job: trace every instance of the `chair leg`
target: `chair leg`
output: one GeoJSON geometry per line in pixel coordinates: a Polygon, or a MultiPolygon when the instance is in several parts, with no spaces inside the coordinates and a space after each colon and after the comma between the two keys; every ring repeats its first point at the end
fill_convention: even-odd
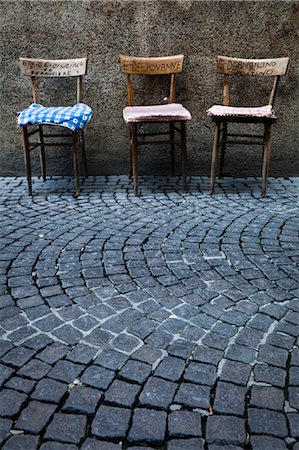
{"type": "Polygon", "coordinates": [[[84,130],[82,130],[80,134],[81,142],[81,147],[83,163],[84,176],[87,177],[88,177],[88,172],[87,163],[86,154],[85,139],[84,130]]]}
{"type": "Polygon", "coordinates": [[[40,160],[41,174],[44,182],[45,180],[46,182],[46,174],[45,155],[45,146],[44,142],[43,129],[42,125],[39,125],[39,130],[40,148],[40,160]]]}
{"type": "Polygon", "coordinates": [[[78,196],[80,193],[80,138],[79,133],[73,133],[73,155],[74,167],[74,171],[76,186],[76,194],[74,195],[78,196]]]}
{"type": "Polygon", "coordinates": [[[24,150],[24,157],[26,168],[27,175],[28,193],[31,197],[32,195],[32,179],[31,166],[30,153],[28,136],[28,132],[27,127],[22,127],[23,148],[24,150]]]}
{"type": "Polygon", "coordinates": [[[131,126],[131,145],[132,165],[133,178],[134,186],[134,192],[137,197],[139,195],[138,190],[138,152],[137,131],[137,123],[133,123],[129,126],[131,126]]]}
{"type": "Polygon", "coordinates": [[[130,139],[130,161],[129,174],[129,178],[131,178],[133,173],[133,169],[132,164],[133,166],[132,150],[133,146],[132,141],[132,128],[130,125],[129,129],[130,139]]]}
{"type": "Polygon", "coordinates": [[[267,180],[269,171],[269,167],[271,151],[271,123],[265,123],[264,143],[263,148],[263,156],[262,177],[262,197],[266,196],[266,192],[267,180]]]}
{"type": "Polygon", "coordinates": [[[223,123],[222,127],[221,138],[220,157],[219,170],[219,174],[218,176],[221,180],[223,177],[223,168],[225,156],[226,147],[227,131],[227,123],[223,123]]]}
{"type": "Polygon", "coordinates": [[[210,177],[210,186],[209,190],[210,194],[214,193],[215,180],[217,172],[218,160],[218,149],[219,145],[220,127],[220,123],[216,121],[214,135],[214,140],[212,154],[211,168],[210,177]]]}
{"type": "Polygon", "coordinates": [[[186,137],[186,123],[185,121],[181,121],[181,152],[182,170],[182,174],[184,190],[186,191],[188,190],[187,179],[187,156],[186,137]]]}
{"type": "MultiPolygon", "coordinates": [[[[171,157],[172,175],[175,176],[176,176],[176,172],[175,155],[175,144],[171,143],[171,157]]],[[[174,123],[172,122],[169,123],[170,140],[173,141],[174,139],[174,123]]]]}

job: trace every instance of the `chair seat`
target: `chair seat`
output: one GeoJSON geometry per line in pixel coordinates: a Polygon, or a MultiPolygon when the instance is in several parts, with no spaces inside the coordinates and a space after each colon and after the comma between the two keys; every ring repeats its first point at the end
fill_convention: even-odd
{"type": "Polygon", "coordinates": [[[219,105],[214,105],[206,111],[208,116],[215,117],[242,117],[247,118],[245,117],[252,118],[271,118],[275,119],[276,117],[273,110],[272,106],[268,105],[259,107],[238,107],[219,105]]]}
{"type": "Polygon", "coordinates": [[[60,126],[68,128],[75,132],[77,132],[84,129],[86,125],[91,118],[93,113],[90,107],[83,103],[79,103],[73,106],[65,107],[45,107],[39,104],[32,103],[29,107],[22,111],[18,117],[18,122],[19,126],[26,126],[36,124],[42,124],[60,126]]]}
{"type": "Polygon", "coordinates": [[[123,109],[123,116],[126,123],[137,122],[142,122],[147,121],[151,122],[160,121],[184,121],[193,119],[190,113],[183,105],[176,103],[172,103],[168,104],[159,105],[143,106],[129,106],[123,109]]]}

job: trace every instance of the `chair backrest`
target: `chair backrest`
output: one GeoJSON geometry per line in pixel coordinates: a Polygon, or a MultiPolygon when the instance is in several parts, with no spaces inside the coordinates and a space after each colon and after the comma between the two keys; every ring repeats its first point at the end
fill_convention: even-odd
{"type": "Polygon", "coordinates": [[[136,57],[120,55],[120,65],[122,73],[126,74],[127,78],[127,83],[128,105],[130,106],[134,105],[134,96],[131,75],[170,75],[169,103],[175,102],[175,94],[176,74],[182,72],[183,70],[184,55],[180,54],[180,55],[161,57],[136,57]]]}
{"type": "Polygon", "coordinates": [[[82,81],[87,69],[87,58],[69,59],[50,60],[26,58],[20,58],[20,63],[22,74],[31,77],[33,99],[35,103],[40,103],[40,93],[36,81],[36,77],[77,77],[77,103],[82,102],[82,81]]]}
{"type": "Polygon", "coordinates": [[[273,106],[276,95],[279,80],[280,76],[286,73],[289,61],[289,58],[259,59],[245,59],[228,57],[219,55],[217,60],[218,66],[218,72],[224,75],[223,102],[225,106],[229,106],[229,82],[228,77],[231,75],[255,77],[274,77],[273,84],[268,104],[273,106]]]}

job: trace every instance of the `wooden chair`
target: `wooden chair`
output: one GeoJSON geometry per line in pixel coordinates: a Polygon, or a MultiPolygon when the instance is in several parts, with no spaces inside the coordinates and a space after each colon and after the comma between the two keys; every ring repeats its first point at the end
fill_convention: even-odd
{"type": "Polygon", "coordinates": [[[214,193],[215,179],[217,174],[221,179],[225,154],[226,144],[250,144],[263,146],[262,181],[262,196],[266,196],[266,187],[268,174],[271,149],[271,130],[272,124],[276,122],[277,118],[273,108],[280,76],[285,74],[287,69],[289,58],[265,59],[242,59],[223,56],[218,56],[218,72],[224,75],[223,105],[213,105],[208,111],[208,115],[211,117],[215,124],[214,142],[213,146],[210,179],[210,194],[214,193]],[[230,106],[229,89],[229,76],[232,75],[254,77],[273,77],[274,79],[268,105],[260,107],[240,107],[230,106]],[[240,134],[228,133],[228,123],[251,123],[264,125],[264,135],[240,134]],[[217,160],[220,155],[220,161],[217,160]]]}
{"type": "Polygon", "coordinates": [[[191,119],[191,115],[189,111],[180,104],[175,103],[175,96],[176,74],[183,72],[183,67],[184,55],[180,55],[164,57],[153,57],[149,58],[125,56],[120,55],[120,65],[122,73],[126,74],[127,80],[128,105],[123,111],[123,116],[126,123],[129,124],[130,130],[131,163],[130,168],[130,177],[133,172],[134,188],[135,195],[138,195],[138,146],[152,144],[170,144],[172,167],[172,173],[175,177],[175,145],[179,146],[181,150],[182,177],[185,191],[187,188],[187,178],[186,167],[187,161],[186,138],[186,121],[191,119]],[[143,106],[134,106],[134,98],[132,80],[131,75],[170,75],[170,88],[167,100],[167,104],[163,104],[143,106]],[[169,123],[169,131],[159,132],[140,132],[138,125],[146,124],[169,123]],[[149,136],[159,136],[161,135],[167,135],[170,139],[158,140],[151,140],[145,138],[149,136]],[[179,133],[181,139],[175,139],[175,132],[179,133]],[[143,140],[138,140],[139,136],[143,140]],[[179,123],[179,127],[175,124],[179,123]]]}
{"type": "Polygon", "coordinates": [[[72,146],[73,150],[74,172],[76,184],[76,195],[80,194],[80,158],[82,153],[83,161],[84,175],[87,176],[87,167],[85,150],[84,131],[85,126],[92,116],[92,112],[90,108],[82,102],[82,89],[83,77],[86,73],[87,63],[87,59],[83,58],[66,60],[49,60],[25,58],[20,58],[20,62],[22,74],[31,77],[31,81],[34,104],[20,113],[18,117],[18,123],[21,127],[23,136],[24,157],[27,171],[28,191],[29,195],[32,195],[32,177],[30,153],[36,148],[40,148],[40,160],[41,174],[45,182],[46,178],[45,151],[45,146],[72,146]],[[77,77],[77,104],[72,107],[54,107],[46,108],[40,105],[40,94],[36,80],[37,77],[77,77]],[[47,125],[64,127],[72,133],[61,133],[46,134],[43,127],[47,125]],[[72,137],[71,142],[53,142],[52,138],[68,137],[72,137]],[[29,137],[38,134],[38,142],[29,142],[29,137]],[[35,128],[30,132],[28,128],[32,126],[35,128]]]}

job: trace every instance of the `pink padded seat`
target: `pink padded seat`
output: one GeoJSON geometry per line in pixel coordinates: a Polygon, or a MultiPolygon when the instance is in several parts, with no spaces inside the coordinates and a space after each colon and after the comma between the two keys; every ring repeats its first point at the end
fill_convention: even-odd
{"type": "Polygon", "coordinates": [[[268,105],[259,107],[238,107],[218,105],[214,105],[206,111],[208,116],[221,117],[248,117],[273,118],[275,117],[272,106],[268,105]]]}
{"type": "Polygon", "coordinates": [[[169,104],[158,105],[144,106],[128,106],[124,108],[123,112],[123,116],[126,123],[136,122],[153,121],[165,121],[174,120],[172,121],[191,120],[192,118],[190,112],[184,107],[180,104],[176,103],[171,103],[169,104]]]}

